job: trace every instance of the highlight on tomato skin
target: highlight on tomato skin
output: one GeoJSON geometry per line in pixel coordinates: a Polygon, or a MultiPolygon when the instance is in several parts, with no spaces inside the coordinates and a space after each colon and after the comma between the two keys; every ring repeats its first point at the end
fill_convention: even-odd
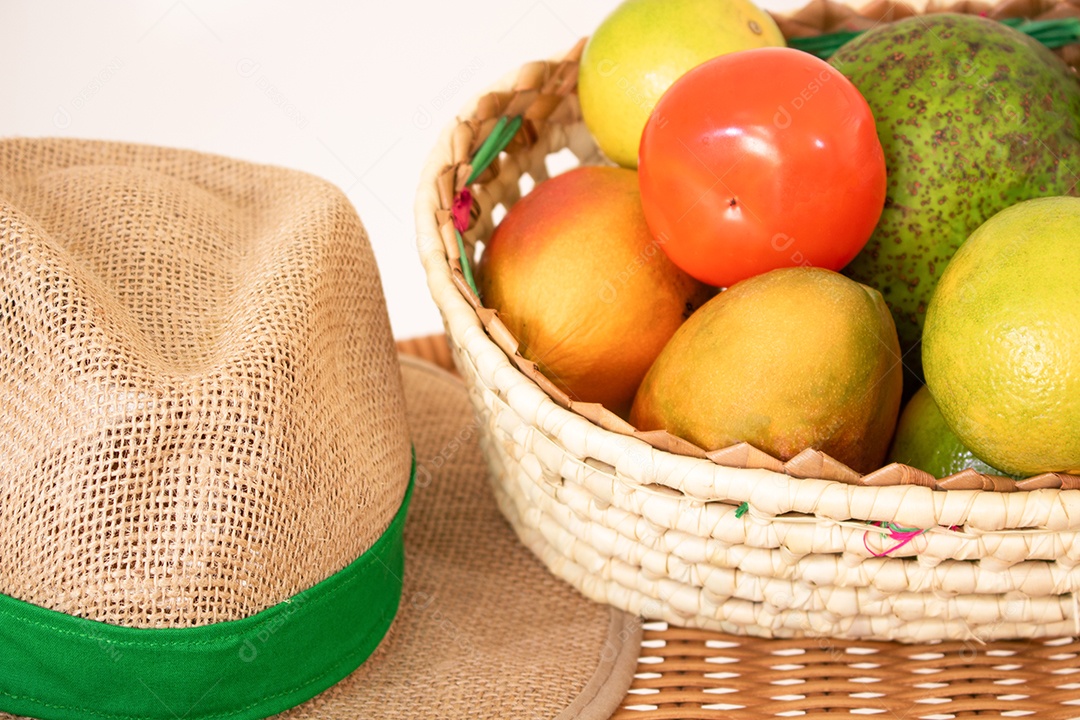
{"type": "Polygon", "coordinates": [[[854,85],[829,64],[805,52],[786,48],[761,48],[717,57],[687,72],[661,97],[645,127],[639,150],[639,182],[647,224],[674,263],[693,277],[719,288],[780,267],[811,266],[840,270],[862,250],[878,222],[886,196],[886,164],[870,107],[854,85]]]}

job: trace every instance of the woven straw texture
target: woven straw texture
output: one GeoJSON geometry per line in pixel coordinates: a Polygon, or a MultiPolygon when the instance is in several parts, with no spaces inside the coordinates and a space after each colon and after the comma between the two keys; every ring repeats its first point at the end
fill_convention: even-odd
{"type": "Polygon", "coordinates": [[[377,268],[361,223],[341,191],[309,175],[194,153],[119,144],[58,140],[0,141],[0,397],[0,559],[0,593],[84,618],[137,627],[193,626],[246,617],[307,589],[352,562],[381,535],[399,507],[410,473],[410,454],[401,384],[377,268]]]}
{"type": "Polygon", "coordinates": [[[486,465],[477,443],[477,426],[461,382],[429,364],[403,359],[409,421],[417,447],[418,477],[405,531],[407,566],[401,609],[386,639],[374,655],[348,678],[284,717],[308,720],[371,718],[544,718],[600,720],[615,711],[632,680],[642,633],[639,619],[588,600],[546,571],[516,539],[501,516],[486,482],[486,465]]]}
{"type": "MultiPolygon", "coordinates": [[[[492,233],[496,207],[509,208],[520,198],[524,179],[537,184],[549,176],[548,161],[558,154],[563,165],[604,163],[582,122],[574,88],[581,43],[563,61],[530,63],[472,104],[441,137],[422,176],[416,205],[419,249],[433,297],[442,312],[457,364],[472,392],[500,505],[524,542],[554,571],[588,596],[647,617],[685,626],[777,637],[820,636],[926,641],[930,640],[1046,636],[1080,632],[1076,534],[1080,521],[1080,494],[1075,476],[1045,475],[1020,483],[970,472],[942,479],[896,464],[863,477],[812,449],[784,463],[743,445],[708,454],[667,437],[641,434],[598,406],[572,402],[518,353],[518,345],[493,310],[483,307],[464,281],[450,211],[470,171],[469,160],[500,117],[524,115],[523,130],[471,189],[474,199],[466,243],[470,250],[492,233]],[[886,521],[927,531],[901,547],[868,524],[886,521]]],[[[830,5],[812,7],[823,27],[851,11],[830,5]]],[[[1031,15],[1077,13],[1073,5],[1024,7],[1031,15]]],[[[890,20],[903,6],[879,5],[866,25],[890,20]]],[[[1008,4],[987,12],[1004,16],[1020,5],[1008,4]]]]}
{"type": "MultiPolygon", "coordinates": [[[[304,704],[276,717],[300,720],[336,720],[422,718],[426,720],[553,718],[560,720],[604,720],[617,710],[632,681],[642,637],[641,621],[612,608],[589,601],[550,574],[517,540],[501,515],[486,483],[486,465],[477,444],[477,429],[462,382],[428,363],[402,358],[407,418],[420,468],[404,532],[407,566],[401,606],[389,633],[372,656],[346,679],[304,704]]],[[[197,707],[172,709],[179,718],[196,711],[197,707]]],[[[0,720],[15,720],[12,716],[0,713],[0,720]]]]}
{"type": "MultiPolygon", "coordinates": [[[[665,622],[646,623],[640,656],[632,686],[613,717],[622,720],[732,720],[775,717],[828,718],[883,714],[887,718],[940,720],[1010,714],[1062,720],[1080,717],[1080,644],[1073,638],[980,643],[976,641],[906,644],[835,640],[823,637],[788,640],[750,638],[709,631],[669,627],[665,622]]],[[[399,341],[399,349],[451,369],[453,361],[444,335],[399,341]]]]}
{"type": "Polygon", "coordinates": [[[1038,641],[956,642],[910,645],[825,639],[766,640],[659,626],[647,626],[638,675],[614,720],[731,720],[792,717],[808,720],[843,717],[881,717],[893,720],[949,720],[974,717],[1030,717],[1042,720],[1066,720],[1080,717],[1080,687],[1075,678],[1080,669],[1080,643],[1071,638],[1038,641]]]}

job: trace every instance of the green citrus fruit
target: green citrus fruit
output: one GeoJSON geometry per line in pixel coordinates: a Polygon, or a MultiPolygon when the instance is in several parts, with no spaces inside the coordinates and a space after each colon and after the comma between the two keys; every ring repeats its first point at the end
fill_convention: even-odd
{"type": "Polygon", "coordinates": [[[889,454],[889,461],[902,463],[924,471],[939,479],[970,468],[982,473],[992,475],[1006,475],[1003,472],[985,463],[963,444],[946,423],[928,387],[924,385],[911,398],[900,417],[892,447],[889,454]]]}
{"type": "Polygon", "coordinates": [[[677,330],[650,369],[636,395],[630,421],[640,430],[663,429],[711,451],[744,441],[785,461],[807,448],[817,448],[862,473],[880,467],[893,434],[900,405],[902,378],[899,345],[893,320],[880,294],[833,271],[801,267],[776,270],[738,282],[702,306],[677,330]]]}
{"type": "Polygon", "coordinates": [[[961,441],[986,462],[1014,475],[1080,471],[1080,198],[1054,197],[1021,202],[993,216],[970,236],[947,266],[929,305],[923,341],[923,362],[928,385],[945,419],[961,441]]]}
{"type": "Polygon", "coordinates": [[[603,152],[612,160],[625,167],[636,168],[642,130],[657,101],[676,79],[695,66],[720,55],[740,50],[786,44],[782,34],[770,16],[747,0],[626,0],[604,20],[589,40],[580,63],[578,92],[585,122],[603,152]]]}

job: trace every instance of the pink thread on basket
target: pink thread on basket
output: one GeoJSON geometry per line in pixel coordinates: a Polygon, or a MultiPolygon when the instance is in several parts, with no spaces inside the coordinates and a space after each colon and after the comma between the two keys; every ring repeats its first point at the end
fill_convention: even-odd
{"type": "Polygon", "coordinates": [[[883,557],[903,547],[910,542],[927,531],[926,529],[920,529],[900,530],[890,524],[877,522],[869,524],[877,527],[889,529],[889,533],[888,538],[892,540],[899,540],[899,543],[888,549],[881,552],[876,552],[869,547],[868,541],[869,531],[864,535],[864,546],[874,557],[883,557]]]}
{"type": "Polygon", "coordinates": [[[464,233],[468,228],[470,218],[472,203],[472,196],[470,191],[467,187],[462,189],[454,199],[451,212],[454,226],[458,231],[464,233]]]}

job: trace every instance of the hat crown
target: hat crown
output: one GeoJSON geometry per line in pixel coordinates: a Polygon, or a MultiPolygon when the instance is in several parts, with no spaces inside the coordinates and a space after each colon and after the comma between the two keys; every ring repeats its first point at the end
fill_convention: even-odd
{"type": "Polygon", "coordinates": [[[194,626],[247,617],[309,588],[352,562],[380,537],[399,507],[408,481],[410,457],[400,376],[374,256],[356,213],[339,190],[309,175],[188,152],[117,144],[53,140],[0,141],[0,559],[0,593],[69,614],[134,627],[194,626]]]}

